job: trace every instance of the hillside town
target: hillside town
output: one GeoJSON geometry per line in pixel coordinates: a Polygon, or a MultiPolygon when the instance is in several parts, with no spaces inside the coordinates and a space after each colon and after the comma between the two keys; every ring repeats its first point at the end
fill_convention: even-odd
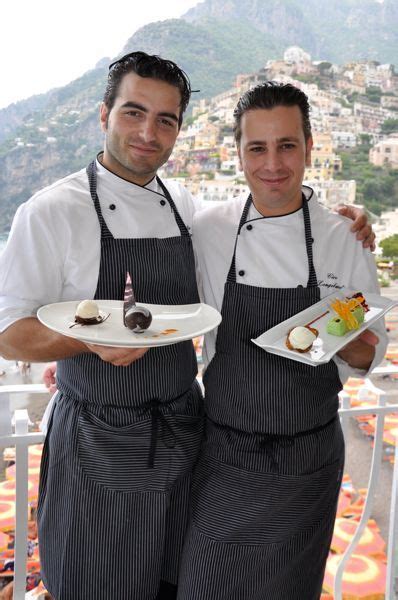
{"type": "MultiPolygon", "coordinates": [[[[246,190],[243,173],[240,169],[233,134],[233,110],[240,96],[249,88],[266,80],[274,80],[290,82],[299,87],[308,95],[312,109],[311,117],[314,141],[311,167],[307,168],[305,182],[315,190],[321,202],[332,209],[341,202],[364,204],[358,189],[360,183],[354,174],[349,178],[344,171],[345,163],[341,155],[352,155],[361,150],[366,141],[366,164],[381,171],[398,170],[398,77],[393,64],[380,64],[376,61],[353,61],[340,65],[325,61],[313,61],[310,55],[299,47],[293,46],[286,49],[282,59],[268,60],[263,68],[253,73],[236,75],[233,87],[211,98],[192,99],[192,113],[187,115],[170,160],[160,172],[163,177],[179,179],[200,201],[209,202],[224,201],[246,190]]],[[[75,168],[80,168],[102,143],[98,122],[100,81],[90,93],[78,93],[70,100],[63,102],[43,122],[39,113],[28,115],[15,137],[9,138],[1,147],[8,158],[4,163],[3,193],[10,199],[3,209],[3,229],[6,234],[19,202],[26,200],[27,187],[33,191],[52,182],[72,162],[75,168]],[[13,177],[17,165],[24,170],[25,178],[13,177]],[[90,143],[82,139],[82,130],[89,134],[90,143]],[[95,91],[96,103],[90,94],[95,91]]],[[[389,204],[371,216],[378,243],[398,232],[398,200],[391,199],[391,191],[381,191],[381,196],[389,204]]],[[[380,207],[380,196],[374,198],[374,206],[380,207]]]]}
{"type": "MultiPolygon", "coordinates": [[[[312,154],[312,166],[306,170],[306,183],[314,189],[322,203],[332,208],[342,202],[357,203],[356,181],[337,178],[343,167],[340,153],[354,148],[361,142],[361,136],[367,136],[371,144],[368,161],[376,166],[385,166],[398,170],[398,134],[383,132],[383,123],[398,120],[398,75],[391,64],[379,64],[375,61],[353,62],[340,66],[323,61],[312,61],[311,56],[299,47],[290,47],[285,52],[282,60],[269,60],[264,67],[255,73],[238,75],[232,88],[210,99],[202,99],[194,105],[192,117],[188,117],[177,141],[173,155],[163,171],[164,176],[180,179],[200,201],[224,201],[246,189],[240,168],[233,136],[233,110],[240,96],[249,88],[267,80],[276,80],[290,82],[299,87],[308,95],[312,108],[312,120],[314,143],[312,154]]],[[[398,229],[398,210],[394,209],[375,220],[374,227],[379,241],[394,234],[398,229]]]]}

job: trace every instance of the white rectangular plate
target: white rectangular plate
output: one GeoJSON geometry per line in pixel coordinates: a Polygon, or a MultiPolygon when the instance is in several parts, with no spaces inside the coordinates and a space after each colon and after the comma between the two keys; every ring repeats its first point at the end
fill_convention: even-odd
{"type": "Polygon", "coordinates": [[[63,335],[94,344],[117,347],[152,347],[168,345],[191,339],[207,332],[218,326],[221,321],[221,315],[217,310],[207,304],[201,303],[185,305],[159,305],[138,303],[138,305],[147,307],[151,311],[153,319],[150,328],[141,334],[134,333],[123,325],[123,301],[101,300],[96,300],[102,317],[110,314],[109,318],[102,323],[94,325],[77,325],[70,327],[74,322],[75,310],[80,301],[72,301],[49,304],[41,307],[38,311],[37,316],[40,321],[50,329],[63,335]]]}
{"type": "Polygon", "coordinates": [[[258,346],[271,353],[283,356],[287,358],[314,366],[329,362],[335,354],[384,315],[393,307],[398,305],[398,301],[391,300],[376,294],[364,293],[365,299],[370,311],[365,314],[365,321],[358,329],[349,332],[343,336],[339,337],[327,333],[326,328],[328,320],[336,315],[329,304],[337,298],[342,299],[355,293],[355,291],[345,289],[334,292],[317,303],[270,329],[252,341],[258,346]],[[319,334],[310,351],[303,353],[288,349],[286,345],[286,338],[288,333],[293,327],[306,325],[329,309],[331,311],[310,326],[317,329],[319,334]]]}

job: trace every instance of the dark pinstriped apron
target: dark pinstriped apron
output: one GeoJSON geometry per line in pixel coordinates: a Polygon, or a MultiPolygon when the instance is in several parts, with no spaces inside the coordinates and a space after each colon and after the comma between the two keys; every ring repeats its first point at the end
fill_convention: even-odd
{"type": "MultiPolygon", "coordinates": [[[[199,449],[202,431],[202,397],[195,379],[197,372],[196,358],[192,341],[150,349],[140,360],[127,367],[117,367],[102,361],[94,354],[84,354],[58,362],[57,381],[59,392],[45,443],[38,514],[41,558],[45,585],[56,600],[152,600],[156,596],[160,580],[176,583],[180,556],[187,520],[191,473],[199,449]]],[[[161,203],[168,202],[181,232],[180,236],[168,238],[114,239],[104,221],[96,191],[95,162],[88,167],[90,190],[101,228],[101,256],[96,299],[123,299],[126,271],[131,273],[136,296],[140,302],[160,304],[186,304],[198,302],[193,251],[189,233],[164,185],[157,179],[166,196],[159,195],[161,203]]]]}
{"type": "MultiPolygon", "coordinates": [[[[344,458],[344,444],[337,413],[340,382],[336,365],[332,362],[316,368],[265,352],[252,343],[251,339],[318,301],[320,295],[313,263],[311,229],[307,200],[303,198],[303,213],[309,270],[307,287],[276,289],[237,284],[235,267],[236,245],[224,292],[221,324],[218,331],[215,355],[204,375],[206,413],[208,417],[207,434],[195,472],[193,486],[192,518],[185,543],[179,581],[178,600],[314,600],[320,596],[324,569],[332,532],[344,458]]],[[[244,227],[252,200],[249,196],[240,221],[237,238],[244,227]]],[[[256,226],[254,219],[250,224],[249,231],[256,226]]]]}

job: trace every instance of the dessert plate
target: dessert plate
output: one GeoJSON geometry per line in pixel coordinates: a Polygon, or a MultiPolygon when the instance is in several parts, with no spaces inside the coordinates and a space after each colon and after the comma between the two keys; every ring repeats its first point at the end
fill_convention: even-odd
{"type": "Polygon", "coordinates": [[[48,328],[64,335],[89,343],[107,346],[120,347],[152,347],[168,345],[188,340],[201,335],[218,326],[221,321],[221,315],[217,310],[206,304],[202,303],[183,305],[161,305],[137,303],[137,305],[147,307],[151,312],[153,317],[151,325],[144,333],[134,333],[123,325],[123,301],[97,300],[101,316],[106,316],[109,312],[109,317],[104,322],[93,325],[75,325],[70,327],[74,322],[75,310],[80,301],[70,301],[50,304],[43,306],[38,310],[37,317],[48,328]]]}
{"type": "Polygon", "coordinates": [[[313,366],[329,362],[335,354],[369,327],[376,321],[382,317],[393,307],[398,305],[398,301],[392,300],[376,294],[364,293],[365,299],[370,311],[365,313],[365,320],[358,329],[350,331],[339,338],[326,332],[327,321],[335,315],[329,304],[337,298],[342,300],[358,291],[345,289],[332,293],[307,309],[282,322],[264,333],[252,341],[258,346],[271,353],[313,366]],[[301,353],[288,349],[285,342],[289,331],[294,327],[310,324],[314,319],[318,319],[310,325],[320,332],[311,349],[305,353],[301,353]],[[320,316],[328,310],[328,314],[320,316]]]}

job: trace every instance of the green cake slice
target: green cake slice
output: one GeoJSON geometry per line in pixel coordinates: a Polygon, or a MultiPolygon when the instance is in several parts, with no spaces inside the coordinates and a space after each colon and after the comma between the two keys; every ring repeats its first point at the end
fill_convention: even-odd
{"type": "Polygon", "coordinates": [[[364,322],[364,310],[362,306],[358,306],[353,309],[351,309],[351,312],[357,321],[359,326],[361,324],[364,322]]]}
{"type": "Polygon", "coordinates": [[[337,336],[344,336],[347,331],[347,327],[345,321],[339,317],[337,316],[328,321],[327,326],[327,333],[337,336]]]}

